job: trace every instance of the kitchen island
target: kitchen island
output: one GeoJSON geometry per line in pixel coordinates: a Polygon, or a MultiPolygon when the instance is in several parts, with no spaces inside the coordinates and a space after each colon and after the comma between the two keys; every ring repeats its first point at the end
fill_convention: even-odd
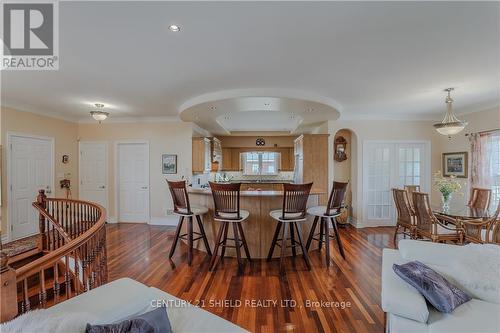
{"type": "MultiPolygon", "coordinates": [[[[270,211],[282,208],[283,195],[283,191],[256,191],[241,191],[240,208],[250,212],[249,218],[242,223],[242,225],[251,256],[254,258],[266,258],[271,245],[272,239],[277,223],[269,214],[270,211]]],[[[213,249],[216,237],[221,223],[213,220],[213,200],[210,189],[194,188],[189,188],[188,191],[191,205],[209,207],[209,212],[202,217],[203,223],[211,248],[213,249]]],[[[318,196],[324,194],[324,191],[312,188],[307,205],[308,207],[318,205],[318,196]]],[[[305,223],[299,223],[299,229],[302,225],[302,238],[305,245],[313,219],[310,216],[305,223]]],[[[194,247],[199,250],[206,251],[200,239],[194,243],[194,247]]],[[[226,248],[226,256],[236,256],[235,250],[231,248],[226,248]]],[[[280,248],[276,247],[272,257],[279,257],[280,248]]],[[[228,238],[233,238],[232,233],[232,228],[229,228],[228,238]]],[[[286,252],[287,255],[291,255],[290,247],[286,252]]],[[[300,252],[300,247],[296,247],[299,254],[300,252]]],[[[233,242],[228,239],[228,244],[233,242]]]]}

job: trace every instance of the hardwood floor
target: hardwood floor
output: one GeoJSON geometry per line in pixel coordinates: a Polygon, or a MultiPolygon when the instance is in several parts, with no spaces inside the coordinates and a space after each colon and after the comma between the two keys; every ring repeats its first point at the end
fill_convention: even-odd
{"type": "MultiPolygon", "coordinates": [[[[195,251],[192,267],[187,266],[187,246],[180,241],[171,265],[168,259],[168,252],[174,236],[175,228],[138,224],[107,224],[109,280],[130,277],[147,285],[156,287],[176,296],[189,301],[252,332],[384,332],[384,314],[380,307],[381,271],[381,255],[383,247],[392,247],[393,227],[357,229],[348,226],[340,230],[346,255],[346,261],[340,256],[334,239],[330,245],[333,263],[327,269],[324,260],[324,250],[310,252],[312,270],[308,272],[301,257],[286,259],[286,276],[279,278],[279,260],[268,261],[255,259],[252,263],[245,262],[244,275],[238,275],[237,259],[225,258],[215,272],[209,272],[209,257],[203,252],[195,251]],[[345,302],[338,304],[318,304],[322,302],[345,302]],[[269,307],[258,306],[249,302],[259,302],[269,307]],[[268,300],[276,301],[276,304],[264,304],[268,300]]],[[[312,247],[318,246],[313,242],[312,247]]]]}

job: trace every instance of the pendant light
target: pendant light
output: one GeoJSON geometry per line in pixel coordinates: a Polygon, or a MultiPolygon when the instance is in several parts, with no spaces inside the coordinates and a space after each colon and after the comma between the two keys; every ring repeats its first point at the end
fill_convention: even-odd
{"type": "Polygon", "coordinates": [[[460,132],[466,127],[468,123],[460,120],[454,115],[452,108],[453,99],[451,98],[450,94],[455,88],[448,88],[443,91],[447,92],[447,96],[445,102],[447,106],[447,110],[443,120],[439,123],[433,125],[437,132],[443,135],[451,136],[460,132]]]}
{"type": "Polygon", "coordinates": [[[94,119],[100,123],[104,120],[109,116],[109,113],[103,111],[104,107],[104,104],[96,103],[95,106],[97,110],[93,111],[90,112],[90,114],[94,119]]]}

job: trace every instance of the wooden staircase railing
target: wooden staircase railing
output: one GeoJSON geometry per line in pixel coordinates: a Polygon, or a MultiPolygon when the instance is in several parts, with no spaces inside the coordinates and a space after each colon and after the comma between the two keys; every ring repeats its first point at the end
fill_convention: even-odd
{"type": "Polygon", "coordinates": [[[2,253],[0,272],[1,291],[0,314],[0,323],[9,320],[20,314],[35,308],[45,308],[101,285],[107,282],[107,263],[105,222],[106,216],[105,209],[100,205],[86,201],[66,199],[50,198],[45,197],[44,190],[40,190],[36,201],[32,204],[39,214],[39,224],[40,234],[39,249],[43,251],[43,256],[27,264],[16,269],[9,267],[7,257],[2,253]]]}

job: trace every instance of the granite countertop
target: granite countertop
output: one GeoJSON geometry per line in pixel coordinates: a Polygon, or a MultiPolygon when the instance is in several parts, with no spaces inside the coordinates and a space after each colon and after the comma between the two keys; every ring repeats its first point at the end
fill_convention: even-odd
{"type": "Polygon", "coordinates": [[[274,180],[272,179],[268,180],[262,179],[264,180],[241,180],[233,179],[228,182],[230,183],[234,183],[253,184],[275,184],[290,183],[294,183],[294,181],[292,180],[274,180]]]}
{"type": "MultiPolygon", "coordinates": [[[[240,194],[242,196],[281,196],[283,195],[283,191],[276,191],[268,190],[264,191],[262,190],[249,190],[247,191],[241,191],[240,194]]],[[[188,193],[197,194],[211,195],[211,190],[208,188],[188,188],[188,193]]],[[[316,195],[325,194],[325,191],[320,189],[314,188],[310,190],[310,195],[316,195]]]]}

